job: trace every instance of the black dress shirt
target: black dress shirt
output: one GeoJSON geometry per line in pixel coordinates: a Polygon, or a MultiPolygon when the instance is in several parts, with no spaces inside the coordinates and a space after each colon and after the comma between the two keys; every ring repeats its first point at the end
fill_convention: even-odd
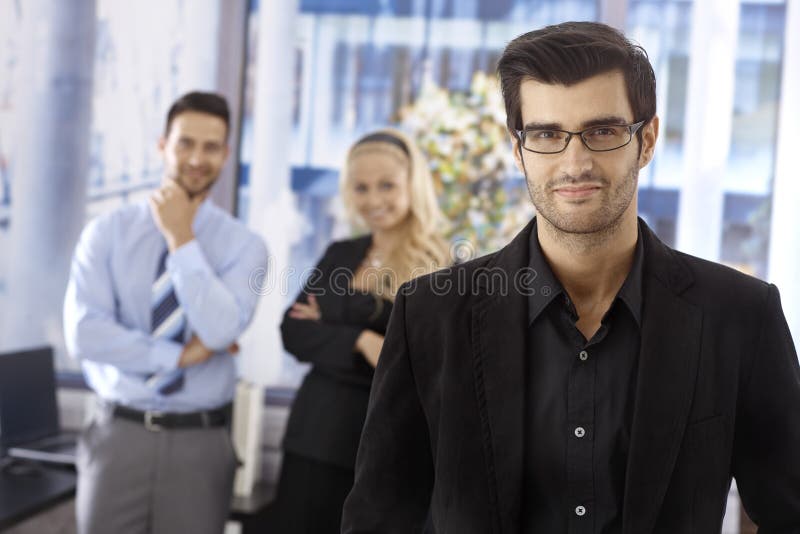
{"type": "Polygon", "coordinates": [[[613,534],[621,532],[624,486],[631,427],[641,324],[643,247],[640,233],[631,270],[593,337],[587,341],[576,325],[578,318],[575,307],[542,255],[535,226],[531,233],[529,266],[536,272],[535,293],[529,297],[529,320],[526,371],[525,457],[524,465],[522,517],[525,533],[613,534]]]}

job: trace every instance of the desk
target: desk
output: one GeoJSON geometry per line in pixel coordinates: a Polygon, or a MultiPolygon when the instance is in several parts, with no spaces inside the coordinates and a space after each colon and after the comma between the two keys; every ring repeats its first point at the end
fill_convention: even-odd
{"type": "Polygon", "coordinates": [[[26,473],[13,472],[6,468],[0,472],[0,530],[7,528],[44,510],[74,495],[77,476],[75,472],[69,468],[46,466],[39,464],[26,464],[26,473]]]}

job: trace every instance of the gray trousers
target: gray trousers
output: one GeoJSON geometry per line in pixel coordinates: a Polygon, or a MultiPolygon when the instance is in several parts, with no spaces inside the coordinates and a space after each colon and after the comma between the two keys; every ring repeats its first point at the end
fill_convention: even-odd
{"type": "Polygon", "coordinates": [[[111,417],[110,407],[102,407],[78,440],[77,462],[78,478],[76,505],[78,534],[221,534],[228,515],[237,458],[226,427],[149,431],[142,424],[111,417]]]}

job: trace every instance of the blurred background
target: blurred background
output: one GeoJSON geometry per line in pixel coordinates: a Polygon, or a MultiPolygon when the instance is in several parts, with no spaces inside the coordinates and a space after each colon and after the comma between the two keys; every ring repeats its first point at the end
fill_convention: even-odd
{"type": "Polygon", "coordinates": [[[262,235],[271,251],[270,268],[256,320],[242,341],[241,375],[262,385],[295,387],[305,371],[282,350],[277,328],[282,313],[329,240],[349,235],[338,196],[338,171],[347,147],[361,134],[391,124],[412,133],[428,155],[443,208],[453,222],[454,253],[462,259],[499,249],[533,216],[522,176],[514,169],[494,67],[507,41],[528,30],[567,20],[600,20],[621,29],[646,49],[656,72],[661,135],[655,160],[640,174],[640,213],[664,241],[677,248],[777,283],[795,340],[800,335],[800,183],[791,154],[800,143],[800,4],[795,0],[143,0],[0,0],[0,352],[47,343],[57,347],[58,367],[66,375],[78,368],[62,349],[61,310],[70,257],[85,221],[118,205],[143,198],[161,180],[161,162],[155,146],[171,101],[194,88],[225,93],[233,108],[232,156],[213,192],[214,200],[262,235]]]}

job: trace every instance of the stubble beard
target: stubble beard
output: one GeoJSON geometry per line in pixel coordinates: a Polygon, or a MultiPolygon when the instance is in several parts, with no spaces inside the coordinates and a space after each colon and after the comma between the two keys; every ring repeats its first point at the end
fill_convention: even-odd
{"type": "Polygon", "coordinates": [[[188,196],[190,200],[198,196],[207,194],[216,182],[219,176],[220,175],[213,176],[202,188],[195,190],[187,185],[187,180],[184,180],[182,172],[179,170],[168,177],[181,188],[188,196]]]}
{"type": "Polygon", "coordinates": [[[624,179],[611,189],[610,182],[606,177],[587,174],[577,177],[566,177],[548,180],[545,184],[536,185],[529,179],[526,172],[526,184],[538,217],[544,220],[540,227],[554,239],[569,248],[584,251],[602,246],[618,234],[624,220],[624,215],[629,208],[636,194],[639,173],[638,162],[635,161],[629,168],[624,179]],[[578,185],[582,183],[598,183],[603,184],[601,204],[599,208],[579,215],[566,213],[558,206],[553,189],[558,186],[568,185],[578,185]]]}

